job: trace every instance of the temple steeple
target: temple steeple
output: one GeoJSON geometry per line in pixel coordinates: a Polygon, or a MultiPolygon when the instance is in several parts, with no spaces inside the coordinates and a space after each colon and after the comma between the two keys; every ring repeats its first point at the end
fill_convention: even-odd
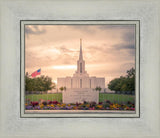
{"type": "Polygon", "coordinates": [[[76,76],[88,76],[87,72],[85,70],[85,61],[83,59],[82,46],[82,39],[80,39],[80,47],[79,58],[77,62],[77,69],[75,74],[73,75],[76,76]]]}
{"type": "Polygon", "coordinates": [[[82,39],[80,39],[80,49],[79,60],[83,60],[82,47],[82,39]]]}

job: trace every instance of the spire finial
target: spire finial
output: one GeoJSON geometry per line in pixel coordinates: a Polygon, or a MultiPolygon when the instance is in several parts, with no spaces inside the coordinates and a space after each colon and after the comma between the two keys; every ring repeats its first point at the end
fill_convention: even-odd
{"type": "Polygon", "coordinates": [[[79,59],[83,60],[82,51],[82,39],[80,37],[80,52],[79,59]]]}
{"type": "Polygon", "coordinates": [[[82,46],[82,39],[80,37],[80,46],[82,46]]]}

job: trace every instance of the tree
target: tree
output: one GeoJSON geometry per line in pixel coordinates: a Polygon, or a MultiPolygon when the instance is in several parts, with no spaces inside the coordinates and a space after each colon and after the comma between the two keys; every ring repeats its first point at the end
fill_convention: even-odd
{"type": "Polygon", "coordinates": [[[25,90],[28,91],[42,91],[46,92],[48,90],[52,90],[50,89],[55,88],[55,83],[53,86],[52,80],[51,78],[47,76],[43,76],[43,75],[39,77],[34,78],[30,78],[28,74],[29,73],[26,73],[25,78],[25,90]]]}
{"type": "Polygon", "coordinates": [[[119,82],[120,82],[118,78],[115,79],[109,82],[111,83],[108,84],[108,88],[111,90],[120,91],[120,87],[119,82]]]}
{"type": "Polygon", "coordinates": [[[127,77],[130,78],[134,78],[135,76],[135,69],[133,67],[129,70],[127,70],[127,77]]]}
{"type": "Polygon", "coordinates": [[[61,87],[59,88],[61,92],[64,90],[64,87],[61,87]]]}
{"type": "Polygon", "coordinates": [[[131,70],[127,70],[126,74],[127,73],[126,77],[122,76],[120,78],[116,78],[109,82],[108,87],[110,90],[113,90],[117,92],[118,91],[134,91],[135,89],[135,69],[133,68],[129,69],[131,70]]]}
{"type": "Polygon", "coordinates": [[[100,92],[102,88],[99,86],[98,85],[95,89],[95,90],[100,92]]]}
{"type": "Polygon", "coordinates": [[[52,89],[56,89],[56,83],[52,82],[52,86],[51,84],[52,89]]]}

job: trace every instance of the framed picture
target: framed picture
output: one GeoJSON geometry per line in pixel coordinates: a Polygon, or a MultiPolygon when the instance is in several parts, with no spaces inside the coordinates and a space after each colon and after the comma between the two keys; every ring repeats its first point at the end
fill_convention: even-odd
{"type": "Polygon", "coordinates": [[[158,0],[147,1],[143,0],[136,1],[130,0],[110,1],[106,0],[98,1],[92,1],[88,0],[82,1],[75,1],[67,0],[63,1],[53,0],[38,1],[16,0],[12,1],[8,0],[1,0],[0,3],[0,137],[5,138],[29,137],[33,138],[56,137],[63,137],[76,138],[80,137],[117,138],[142,138],[146,137],[151,138],[159,138],[160,118],[160,98],[159,93],[160,89],[159,85],[160,81],[160,58],[159,54],[160,48],[159,36],[160,32],[160,17],[159,13],[160,9],[158,0]],[[120,87],[121,91],[115,89],[112,85],[116,78],[116,82],[128,79],[132,83],[129,73],[135,69],[135,93],[130,93],[126,90],[127,86],[120,87]],[[88,75],[86,81],[80,80],[76,83],[80,88],[72,95],[68,94],[68,89],[72,93],[71,87],[75,87],[75,81],[71,81],[76,73],[82,74],[85,70],[88,75]],[[87,95],[82,92],[78,93],[79,89],[84,89],[83,86],[90,92],[99,93],[98,98],[87,95]],[[39,77],[41,83],[50,82],[49,88],[39,86],[36,81],[39,77]],[[37,88],[35,92],[35,87],[26,87],[26,79],[33,82],[31,86],[36,83],[37,88]],[[67,100],[71,101],[72,106],[68,106],[67,100]],[[55,110],[49,110],[51,104],[55,110]],[[123,97],[116,98],[119,94],[123,97]],[[132,97],[128,100],[125,96],[132,97]],[[95,86],[92,80],[96,80],[95,86]],[[38,95],[43,97],[38,99],[38,95]],[[78,96],[79,101],[75,100],[78,96]],[[44,76],[45,81],[41,77],[44,76]],[[51,96],[43,96],[46,94],[51,96]],[[39,102],[42,106],[38,106],[39,102]],[[125,107],[121,106],[124,103],[125,107]],[[110,64],[116,62],[116,64],[110,64]],[[75,110],[69,110],[70,108],[75,110]]]}
{"type": "Polygon", "coordinates": [[[140,29],[139,25],[140,21],[95,21],[26,21],[21,21],[21,100],[21,117],[33,117],[33,113],[40,117],[139,117],[139,68],[140,70],[139,61],[139,39],[140,35],[139,31],[140,29]],[[79,45],[76,44],[77,39],[79,45]],[[88,73],[91,72],[92,76],[88,73]]]}

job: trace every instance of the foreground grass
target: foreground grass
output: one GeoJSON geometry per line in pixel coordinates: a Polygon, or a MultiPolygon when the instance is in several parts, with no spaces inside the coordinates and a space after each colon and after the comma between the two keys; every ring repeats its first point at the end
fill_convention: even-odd
{"type": "MultiPolygon", "coordinates": [[[[135,96],[133,95],[116,94],[110,94],[104,93],[100,93],[99,96],[99,102],[102,102],[108,100],[112,102],[113,103],[125,104],[129,101],[133,103],[135,103],[135,96]]],[[[30,99],[30,101],[39,101],[40,99],[47,100],[62,102],[62,93],[55,93],[53,94],[30,94],[25,96],[25,99],[30,99]]]]}
{"type": "Polygon", "coordinates": [[[117,94],[110,94],[100,93],[99,98],[99,102],[102,102],[108,100],[112,102],[113,103],[125,104],[129,101],[133,103],[135,103],[135,96],[133,95],[117,94]]]}
{"type": "Polygon", "coordinates": [[[55,101],[62,102],[62,93],[57,93],[53,94],[30,94],[25,96],[25,99],[30,99],[32,101],[39,101],[40,99],[47,100],[55,101]]]}

